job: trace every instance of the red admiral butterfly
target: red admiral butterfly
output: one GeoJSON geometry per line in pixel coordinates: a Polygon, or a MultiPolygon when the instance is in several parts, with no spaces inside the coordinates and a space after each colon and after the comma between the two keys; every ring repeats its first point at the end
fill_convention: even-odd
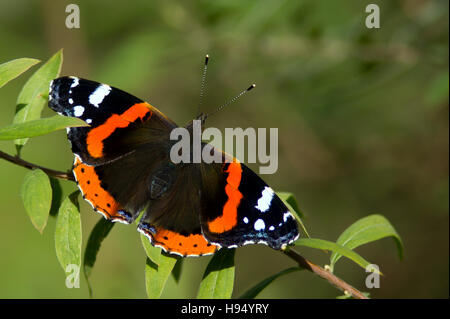
{"type": "MultiPolygon", "coordinates": [[[[147,236],[154,246],[161,247],[164,251],[182,256],[199,256],[213,253],[222,247],[232,248],[248,244],[261,243],[280,250],[298,238],[299,234],[296,220],[273,190],[255,173],[236,159],[222,152],[223,163],[172,163],[169,154],[174,141],[169,138],[171,130],[179,126],[153,106],[125,92],[107,85],[74,77],[61,77],[50,82],[49,107],[61,115],[82,118],[90,127],[75,127],[67,129],[68,137],[75,157],[73,173],[85,200],[108,220],[129,224],[135,220],[141,211],[145,211],[138,225],[138,231],[147,236]]],[[[186,127],[192,130],[192,123],[186,127]]]]}

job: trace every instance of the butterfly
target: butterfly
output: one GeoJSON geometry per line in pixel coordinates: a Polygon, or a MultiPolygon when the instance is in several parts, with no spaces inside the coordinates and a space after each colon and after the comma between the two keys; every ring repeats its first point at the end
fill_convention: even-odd
{"type": "MultiPolygon", "coordinates": [[[[65,77],[51,80],[49,94],[49,107],[61,115],[80,118],[90,126],[68,128],[67,133],[74,155],[73,174],[84,199],[92,205],[93,209],[110,221],[131,224],[143,213],[136,229],[146,236],[154,246],[162,248],[165,252],[185,257],[213,254],[222,247],[233,248],[243,245],[261,243],[276,249],[283,249],[299,237],[298,225],[292,214],[272,189],[254,172],[235,158],[219,150],[223,160],[221,163],[173,163],[170,158],[170,150],[174,142],[170,138],[170,132],[179,126],[153,106],[121,90],[108,85],[76,77],[65,77]]],[[[187,127],[192,128],[192,122],[187,127]]]]}

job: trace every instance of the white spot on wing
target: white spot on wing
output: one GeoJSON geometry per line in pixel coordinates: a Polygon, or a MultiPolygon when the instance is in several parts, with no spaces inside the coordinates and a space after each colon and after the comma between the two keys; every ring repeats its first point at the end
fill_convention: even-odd
{"type": "Polygon", "coordinates": [[[266,212],[270,207],[271,202],[274,195],[274,192],[270,187],[266,186],[262,192],[261,196],[258,200],[257,205],[256,204],[255,208],[262,212],[266,212]]]}
{"type": "Polygon", "coordinates": [[[265,228],[265,224],[263,220],[262,219],[258,219],[254,224],[254,229],[257,231],[266,229],[265,228]]]}
{"type": "Polygon", "coordinates": [[[74,102],[72,98],[69,98],[69,100],[68,98],[69,104],[73,104],[74,102]]]}
{"type": "Polygon", "coordinates": [[[283,220],[285,223],[290,216],[292,219],[292,215],[289,211],[283,214],[283,220]]]}
{"type": "Polygon", "coordinates": [[[79,85],[79,78],[75,77],[70,77],[74,80],[73,81],[70,87],[71,88],[73,88],[79,85]]]}
{"type": "Polygon", "coordinates": [[[96,107],[99,107],[99,105],[103,100],[109,93],[111,91],[111,87],[107,85],[103,84],[99,86],[98,86],[94,92],[89,96],[89,102],[96,107]]]}
{"type": "Polygon", "coordinates": [[[86,121],[85,122],[89,124],[93,123],[92,122],[92,119],[86,119],[86,121]]]}
{"type": "Polygon", "coordinates": [[[243,220],[246,225],[249,221],[247,217],[243,217],[245,218],[243,220]]]}
{"type": "Polygon", "coordinates": [[[84,111],[85,110],[83,106],[79,105],[74,107],[74,115],[75,117],[79,117],[83,115],[84,111]]]}
{"type": "Polygon", "coordinates": [[[296,238],[293,238],[290,242],[289,240],[289,244],[290,244],[295,241],[299,238],[299,234],[298,234],[294,237],[296,238]]]}

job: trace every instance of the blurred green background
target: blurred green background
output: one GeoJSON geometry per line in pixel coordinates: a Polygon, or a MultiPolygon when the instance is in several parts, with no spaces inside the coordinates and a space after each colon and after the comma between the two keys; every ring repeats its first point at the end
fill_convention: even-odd
{"type": "MultiPolygon", "coordinates": [[[[375,213],[383,214],[390,220],[404,241],[406,258],[398,260],[393,239],[386,239],[358,248],[358,252],[371,262],[378,264],[385,275],[381,280],[381,288],[369,290],[374,298],[449,298],[449,236],[448,157],[449,153],[448,100],[448,1],[413,0],[409,1],[301,1],[257,1],[227,0],[205,1],[52,1],[0,0],[0,63],[20,57],[32,57],[45,61],[59,49],[64,48],[63,75],[75,75],[116,86],[150,102],[181,125],[194,118],[197,108],[203,57],[208,52],[211,56],[208,78],[208,92],[202,111],[211,111],[251,83],[257,83],[256,89],[209,120],[208,125],[218,127],[279,127],[279,168],[276,174],[262,176],[274,189],[294,192],[307,217],[305,222],[312,236],[334,241],[344,229],[361,217],[375,213]],[[377,3],[381,10],[381,29],[367,29],[365,8],[368,3],[377,3]],[[81,29],[67,29],[65,8],[68,3],[78,3],[81,13],[81,29]]],[[[65,289],[65,275],[56,258],[53,241],[55,220],[52,216],[42,236],[34,229],[24,210],[19,193],[25,169],[0,160],[0,298],[70,298],[89,297],[83,278],[80,289],[65,289]]],[[[135,227],[118,224],[104,242],[91,276],[95,298],[145,298],[144,277],[145,254],[135,227]]],[[[283,255],[264,246],[247,246],[237,250],[235,297],[263,278],[295,264],[283,255]]],[[[324,281],[308,272],[294,272],[280,279],[262,293],[262,298],[333,298],[340,293],[324,281]]],[[[72,166],[72,156],[64,131],[30,140],[21,153],[25,160],[64,171],[72,166]]],[[[171,298],[195,297],[199,282],[210,257],[186,259],[180,284],[170,278],[162,297],[171,298]]],[[[29,71],[0,90],[0,127],[12,122],[17,94],[33,71],[29,71]]],[[[341,259],[336,268],[336,274],[364,292],[366,272],[351,262],[341,259]]],[[[82,200],[82,222],[85,245],[89,232],[100,217],[82,200]]],[[[319,250],[297,248],[304,256],[321,265],[328,262],[327,256],[319,250]]],[[[13,142],[0,142],[0,149],[11,154],[15,152],[13,142]]],[[[66,193],[75,189],[72,183],[62,182],[66,193]]],[[[42,116],[51,116],[52,112],[47,107],[42,116]]]]}

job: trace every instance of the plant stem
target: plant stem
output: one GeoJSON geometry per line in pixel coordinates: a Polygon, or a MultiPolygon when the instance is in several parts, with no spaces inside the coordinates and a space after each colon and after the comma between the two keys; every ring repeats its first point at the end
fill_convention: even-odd
{"type": "Polygon", "coordinates": [[[12,156],[8,154],[1,151],[0,152],[0,158],[4,159],[10,162],[26,168],[29,169],[36,169],[36,168],[40,169],[50,176],[54,177],[68,180],[73,181],[75,181],[73,174],[70,172],[63,172],[54,170],[37,165],[23,160],[17,156],[12,156]]]}
{"type": "MultiPolygon", "coordinates": [[[[353,297],[359,299],[369,299],[355,288],[345,282],[341,279],[337,277],[332,273],[306,259],[295,251],[288,248],[282,252],[298,263],[299,266],[315,274],[324,279],[337,288],[345,293],[349,294],[353,297]]],[[[29,169],[34,169],[39,168],[49,175],[53,177],[74,181],[75,181],[73,174],[69,171],[68,173],[54,170],[37,165],[23,160],[17,156],[12,156],[4,152],[0,151],[0,157],[10,162],[29,169]]]]}
{"type": "Polygon", "coordinates": [[[326,280],[338,289],[348,294],[357,299],[369,299],[355,288],[334,275],[334,274],[315,264],[306,259],[295,251],[288,248],[282,252],[298,263],[300,267],[312,272],[313,273],[326,280]]]}

